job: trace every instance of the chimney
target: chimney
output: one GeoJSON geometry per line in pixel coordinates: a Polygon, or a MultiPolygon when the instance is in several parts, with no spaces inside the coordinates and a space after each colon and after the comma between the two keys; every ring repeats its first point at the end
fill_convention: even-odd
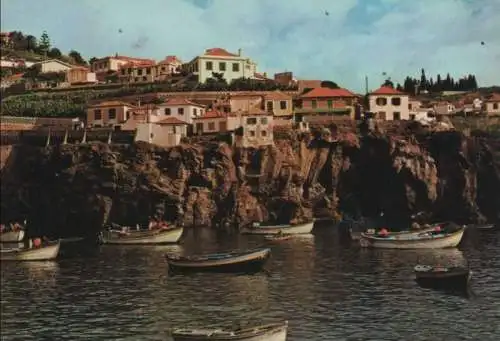
{"type": "Polygon", "coordinates": [[[241,56],[242,50],[240,47],[238,50],[238,56],[241,56]]]}

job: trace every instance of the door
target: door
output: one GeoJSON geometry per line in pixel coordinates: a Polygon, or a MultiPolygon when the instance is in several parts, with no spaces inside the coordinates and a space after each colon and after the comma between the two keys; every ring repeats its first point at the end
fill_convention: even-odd
{"type": "Polygon", "coordinates": [[[225,121],[220,121],[219,124],[219,132],[226,132],[227,130],[227,122],[225,121]]]}
{"type": "Polygon", "coordinates": [[[196,134],[199,135],[203,134],[203,123],[196,123],[196,134]]]}

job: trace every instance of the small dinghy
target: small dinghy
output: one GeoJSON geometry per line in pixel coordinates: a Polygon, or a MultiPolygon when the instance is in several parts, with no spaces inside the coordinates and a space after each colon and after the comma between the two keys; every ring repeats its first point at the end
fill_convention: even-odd
{"type": "Polygon", "coordinates": [[[287,335],[288,322],[286,321],[282,323],[277,323],[253,327],[249,328],[229,330],[221,328],[215,329],[175,329],[171,331],[171,336],[174,341],[228,341],[232,340],[245,341],[286,341],[287,335]]]}
{"type": "Polygon", "coordinates": [[[414,269],[416,280],[419,285],[426,288],[448,289],[455,290],[467,290],[471,276],[471,272],[468,267],[448,267],[424,265],[417,265],[414,269]]]}
{"type": "Polygon", "coordinates": [[[280,242],[288,240],[292,238],[294,236],[290,234],[279,234],[277,235],[267,235],[263,238],[266,240],[270,242],[280,242]]]}
{"type": "Polygon", "coordinates": [[[258,223],[254,223],[254,226],[249,228],[243,228],[241,231],[242,234],[251,234],[266,235],[289,234],[310,234],[314,226],[314,221],[305,223],[292,225],[288,224],[276,225],[261,225],[258,223]]]}
{"type": "Polygon", "coordinates": [[[166,257],[170,270],[174,272],[193,272],[200,271],[219,272],[242,273],[253,273],[261,270],[271,254],[271,250],[267,247],[243,251],[236,251],[223,253],[189,256],[183,257],[175,255],[166,255],[166,257]]]}
{"type": "Polygon", "coordinates": [[[177,243],[183,234],[183,227],[170,226],[167,228],[145,229],[121,228],[113,228],[102,232],[100,237],[103,244],[132,245],[157,244],[177,243]]]}
{"type": "Polygon", "coordinates": [[[45,245],[37,246],[37,247],[5,249],[0,250],[0,261],[41,261],[52,260],[57,258],[59,252],[60,246],[60,241],[58,240],[56,241],[46,242],[45,245]]]}

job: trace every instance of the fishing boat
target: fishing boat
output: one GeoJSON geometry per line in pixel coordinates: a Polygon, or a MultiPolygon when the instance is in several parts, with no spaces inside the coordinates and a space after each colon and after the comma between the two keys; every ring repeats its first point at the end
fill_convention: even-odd
{"type": "Polygon", "coordinates": [[[21,242],[24,238],[25,234],[25,230],[23,229],[18,229],[20,230],[2,232],[0,235],[0,242],[3,243],[14,243],[21,242]]]}
{"type": "Polygon", "coordinates": [[[201,255],[187,256],[184,257],[180,256],[167,254],[166,257],[170,270],[174,272],[202,271],[219,272],[250,273],[257,272],[261,270],[271,254],[270,248],[258,248],[250,250],[201,255]]]}
{"type": "Polygon", "coordinates": [[[183,227],[177,227],[173,227],[143,230],[139,229],[111,229],[101,232],[101,242],[104,244],[129,245],[146,244],[158,244],[177,243],[183,234],[183,227]]]}
{"type": "Polygon", "coordinates": [[[379,236],[372,234],[361,233],[360,243],[362,247],[397,249],[436,249],[456,247],[460,242],[463,236],[466,227],[460,227],[452,232],[421,232],[417,234],[411,233],[405,233],[397,235],[379,236]]]}
{"type": "Polygon", "coordinates": [[[171,331],[171,336],[174,341],[228,341],[232,340],[245,341],[286,341],[287,336],[288,322],[270,324],[247,328],[230,330],[222,328],[211,329],[207,328],[193,329],[175,329],[171,331]]]}
{"type": "Polygon", "coordinates": [[[0,250],[0,261],[41,261],[52,260],[57,258],[59,252],[60,246],[60,240],[48,242],[41,246],[28,248],[24,247],[16,248],[4,249],[0,250]]]}
{"type": "Polygon", "coordinates": [[[472,273],[471,272],[468,267],[448,267],[424,265],[417,265],[414,269],[416,280],[419,285],[426,288],[464,290],[468,288],[472,273]]]}
{"type": "Polygon", "coordinates": [[[279,242],[288,240],[292,238],[294,236],[290,234],[278,234],[276,235],[265,235],[265,237],[264,237],[267,241],[274,242],[279,242]]]}
{"type": "Polygon", "coordinates": [[[247,234],[272,235],[283,234],[293,235],[294,234],[310,234],[314,226],[314,221],[305,223],[292,225],[291,224],[273,225],[260,225],[259,223],[255,223],[251,228],[243,228],[240,233],[247,234]]]}

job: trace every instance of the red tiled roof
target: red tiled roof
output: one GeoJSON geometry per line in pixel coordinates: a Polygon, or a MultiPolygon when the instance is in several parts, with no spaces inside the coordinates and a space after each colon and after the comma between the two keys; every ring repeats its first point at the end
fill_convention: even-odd
{"type": "Polygon", "coordinates": [[[263,97],[267,100],[291,100],[292,98],[293,97],[280,91],[274,91],[269,93],[268,93],[263,97]]]}
{"type": "Polygon", "coordinates": [[[493,94],[490,98],[485,101],[486,102],[500,102],[500,94],[496,93],[493,93],[493,94]]]}
{"type": "Polygon", "coordinates": [[[401,92],[396,89],[390,87],[384,86],[383,86],[378,89],[370,93],[372,95],[403,95],[405,94],[401,92]]]}
{"type": "Polygon", "coordinates": [[[224,49],[220,48],[210,48],[205,51],[204,55],[209,56],[214,56],[233,57],[238,57],[238,55],[236,54],[231,53],[224,49]]]}
{"type": "Polygon", "coordinates": [[[182,61],[176,56],[168,56],[163,60],[158,63],[159,64],[169,64],[182,63],[182,61]]]}
{"type": "Polygon", "coordinates": [[[192,105],[200,107],[205,107],[205,106],[191,101],[187,99],[183,98],[171,98],[164,104],[169,105],[192,105]]]}
{"type": "Polygon", "coordinates": [[[106,101],[95,104],[89,107],[110,107],[123,106],[127,106],[132,108],[134,107],[132,104],[121,101],[106,101]]]}
{"type": "Polygon", "coordinates": [[[320,88],[315,88],[307,93],[299,97],[302,98],[314,98],[335,97],[356,97],[356,95],[348,90],[342,88],[334,89],[322,87],[318,87],[320,88]]]}
{"type": "Polygon", "coordinates": [[[175,117],[169,117],[157,122],[156,123],[156,124],[165,125],[187,125],[189,124],[175,117]]]}
{"type": "Polygon", "coordinates": [[[216,110],[212,110],[210,111],[206,111],[204,115],[199,117],[194,118],[197,119],[210,119],[219,118],[223,118],[227,117],[227,114],[224,113],[216,110]]]}

